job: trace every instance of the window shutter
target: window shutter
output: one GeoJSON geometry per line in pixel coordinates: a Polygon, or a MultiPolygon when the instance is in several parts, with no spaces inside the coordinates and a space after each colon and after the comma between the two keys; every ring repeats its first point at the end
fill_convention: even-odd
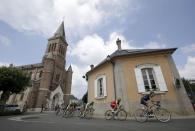
{"type": "Polygon", "coordinates": [[[135,73],[137,85],[138,91],[140,93],[145,92],[145,88],[142,75],[141,70],[142,69],[136,68],[135,69],[135,73]]]}
{"type": "Polygon", "coordinates": [[[157,82],[159,86],[160,91],[168,91],[167,86],[162,73],[160,66],[155,66],[153,67],[154,69],[157,80],[157,82]]]}
{"type": "Polygon", "coordinates": [[[97,78],[94,82],[94,92],[95,98],[99,97],[97,95],[97,80],[98,80],[97,78]]]}
{"type": "Polygon", "coordinates": [[[101,78],[103,78],[103,88],[104,90],[103,89],[104,96],[107,96],[107,92],[106,81],[106,76],[105,75],[101,78]]]}

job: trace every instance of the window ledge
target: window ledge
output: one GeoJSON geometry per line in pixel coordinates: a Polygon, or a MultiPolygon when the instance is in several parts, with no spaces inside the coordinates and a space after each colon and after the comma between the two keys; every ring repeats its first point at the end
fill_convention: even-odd
{"type": "Polygon", "coordinates": [[[99,97],[96,97],[96,99],[99,99],[97,100],[102,99],[103,99],[107,96],[103,96],[99,97]]]}
{"type": "MultiPolygon", "coordinates": [[[[169,91],[154,91],[155,94],[164,94],[169,91]]],[[[143,92],[139,94],[141,94],[145,95],[150,93],[150,91],[148,92],[143,92]]]]}

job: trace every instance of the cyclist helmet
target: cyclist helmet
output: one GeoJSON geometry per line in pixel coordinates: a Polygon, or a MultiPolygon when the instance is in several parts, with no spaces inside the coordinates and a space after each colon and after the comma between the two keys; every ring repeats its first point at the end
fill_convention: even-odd
{"type": "Polygon", "coordinates": [[[118,98],[117,100],[117,104],[119,104],[121,102],[121,98],[118,98]]]}

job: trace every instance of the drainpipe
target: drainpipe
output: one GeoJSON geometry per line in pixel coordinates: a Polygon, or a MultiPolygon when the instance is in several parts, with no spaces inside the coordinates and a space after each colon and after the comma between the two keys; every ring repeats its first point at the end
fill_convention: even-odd
{"type": "Polygon", "coordinates": [[[114,92],[114,98],[116,101],[116,87],[115,74],[114,70],[115,68],[115,63],[112,59],[111,61],[111,58],[109,54],[106,59],[108,60],[106,61],[109,61],[112,65],[113,78],[114,92]]]}

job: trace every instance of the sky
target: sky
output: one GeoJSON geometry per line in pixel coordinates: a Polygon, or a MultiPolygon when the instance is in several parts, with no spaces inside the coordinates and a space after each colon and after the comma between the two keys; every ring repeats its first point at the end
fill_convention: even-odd
{"type": "Polygon", "coordinates": [[[176,47],[178,48],[173,55],[174,60],[181,76],[190,79],[195,79],[195,0],[110,0],[36,0],[0,0],[0,66],[12,64],[17,65],[22,65],[40,63],[46,49],[48,38],[52,36],[62,21],[64,21],[66,37],[68,44],[66,69],[71,64],[73,71],[73,80],[71,93],[80,99],[87,90],[87,82],[82,77],[90,68],[91,64],[97,65],[102,60],[117,49],[116,42],[117,38],[122,39],[122,49],[151,48],[171,48],[176,47]]]}

